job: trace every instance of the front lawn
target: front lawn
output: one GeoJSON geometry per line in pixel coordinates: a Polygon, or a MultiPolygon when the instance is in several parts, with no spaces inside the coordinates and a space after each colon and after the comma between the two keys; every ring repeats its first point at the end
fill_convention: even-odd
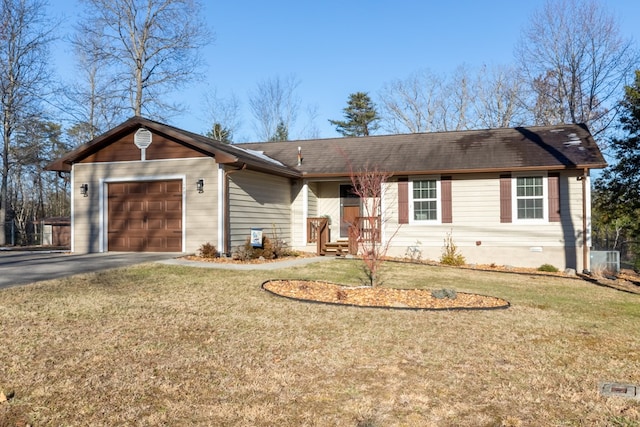
{"type": "Polygon", "coordinates": [[[640,426],[640,401],[600,397],[598,386],[603,380],[640,384],[640,296],[601,287],[579,280],[394,263],[384,264],[386,286],[433,289],[447,288],[503,298],[512,304],[507,310],[437,312],[358,308],[297,302],[271,295],[259,287],[263,281],[276,278],[319,279],[345,284],[359,284],[360,264],[355,260],[338,260],[277,271],[238,271],[169,266],[153,264],[0,290],[0,392],[15,395],[0,405],[0,427],[30,424],[34,426],[117,425],[346,426],[640,426]]]}

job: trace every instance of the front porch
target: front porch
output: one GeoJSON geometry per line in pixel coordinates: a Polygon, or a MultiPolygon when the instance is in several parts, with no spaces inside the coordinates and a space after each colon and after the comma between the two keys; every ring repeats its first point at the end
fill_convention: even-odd
{"type": "Polygon", "coordinates": [[[321,256],[330,255],[339,256],[352,255],[356,255],[358,251],[358,242],[365,241],[375,241],[380,242],[380,228],[381,224],[380,217],[356,217],[354,223],[348,225],[349,233],[349,238],[339,238],[332,242],[330,238],[329,221],[327,217],[317,217],[315,218],[307,218],[307,243],[311,244],[316,243],[316,253],[321,256]]]}

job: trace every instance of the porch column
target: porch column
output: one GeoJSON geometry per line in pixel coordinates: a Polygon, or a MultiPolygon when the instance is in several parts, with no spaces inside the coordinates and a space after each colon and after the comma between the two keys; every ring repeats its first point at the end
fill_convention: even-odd
{"type": "Polygon", "coordinates": [[[301,245],[306,247],[307,241],[307,230],[308,208],[308,181],[304,179],[302,189],[302,224],[301,231],[302,229],[301,238],[301,245]]]}
{"type": "Polygon", "coordinates": [[[217,248],[219,252],[225,252],[225,243],[224,239],[225,233],[225,225],[224,221],[225,215],[225,184],[226,176],[223,164],[218,164],[217,181],[217,248]]]}

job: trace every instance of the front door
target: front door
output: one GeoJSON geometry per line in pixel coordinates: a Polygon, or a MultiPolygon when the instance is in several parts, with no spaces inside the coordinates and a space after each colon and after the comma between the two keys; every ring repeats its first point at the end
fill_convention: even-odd
{"type": "Polygon", "coordinates": [[[340,238],[349,238],[349,226],[355,223],[357,217],[361,216],[360,204],[360,200],[358,196],[354,194],[352,185],[340,185],[340,202],[341,206],[340,227],[340,238]]]}

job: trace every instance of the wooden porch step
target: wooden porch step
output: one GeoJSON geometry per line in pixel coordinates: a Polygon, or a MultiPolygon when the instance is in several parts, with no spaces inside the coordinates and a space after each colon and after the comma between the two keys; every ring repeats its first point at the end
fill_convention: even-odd
{"type": "Polygon", "coordinates": [[[329,242],[326,243],[322,255],[333,254],[336,256],[345,255],[349,253],[349,243],[346,239],[345,241],[329,242]]]}

